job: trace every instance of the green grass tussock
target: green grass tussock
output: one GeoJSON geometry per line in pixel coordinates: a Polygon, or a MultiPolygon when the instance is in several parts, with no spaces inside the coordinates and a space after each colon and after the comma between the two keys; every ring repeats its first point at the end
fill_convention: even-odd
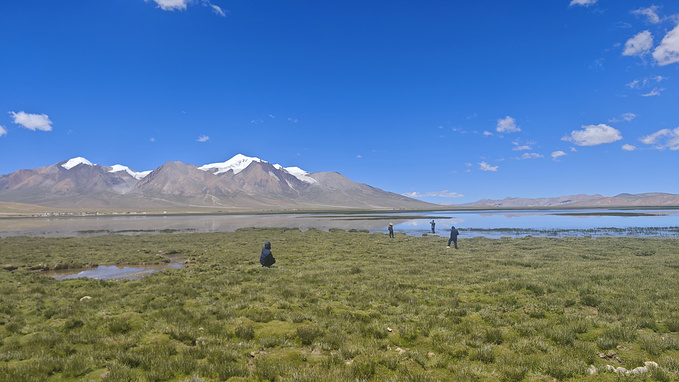
{"type": "Polygon", "coordinates": [[[0,239],[0,381],[554,381],[679,380],[679,276],[679,240],[670,238],[611,238],[539,237],[488,239],[479,237],[460,240],[460,250],[446,249],[447,239],[434,236],[388,238],[386,234],[336,230],[331,231],[287,229],[245,229],[224,233],[180,233],[132,236],[113,235],[72,238],[35,238],[15,237],[0,239]],[[170,256],[188,260],[183,269],[168,269],[138,280],[112,281],[77,279],[57,281],[41,271],[98,265],[165,263],[170,256]],[[659,364],[642,375],[628,378],[607,370],[606,365],[633,370],[650,360],[659,364]],[[278,261],[272,268],[259,267],[259,251],[268,240],[278,261]]]}

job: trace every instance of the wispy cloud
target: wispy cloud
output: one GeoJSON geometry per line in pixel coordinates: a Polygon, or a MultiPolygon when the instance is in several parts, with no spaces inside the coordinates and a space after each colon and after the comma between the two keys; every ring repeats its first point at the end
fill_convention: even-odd
{"type": "Polygon", "coordinates": [[[480,170],[485,171],[490,171],[494,172],[498,170],[499,166],[492,166],[487,163],[484,161],[479,163],[478,162],[479,168],[480,170]]]}
{"type": "Polygon", "coordinates": [[[675,150],[679,150],[679,127],[672,130],[668,129],[663,129],[644,137],[638,139],[643,143],[650,145],[654,145],[653,149],[662,150],[666,149],[675,150]]]}
{"type": "Polygon", "coordinates": [[[299,121],[297,120],[299,119],[290,117],[287,119],[289,122],[296,123],[299,121]]]}
{"type": "Polygon", "coordinates": [[[7,130],[3,127],[5,126],[0,125],[0,137],[7,134],[7,130]]]}
{"type": "Polygon", "coordinates": [[[585,6],[587,7],[595,4],[598,0],[573,0],[570,2],[570,6],[585,6]]]}
{"type": "Polygon", "coordinates": [[[538,153],[524,153],[521,157],[517,157],[514,159],[521,160],[532,159],[543,158],[544,156],[538,153]]]}
{"type": "Polygon", "coordinates": [[[531,150],[533,142],[525,142],[525,143],[520,140],[517,140],[511,143],[516,147],[511,148],[514,151],[518,151],[531,150]]]}
{"type": "Polygon", "coordinates": [[[662,66],[679,62],[679,22],[678,25],[664,36],[660,44],[653,52],[653,58],[662,66]]]}
{"type": "Polygon", "coordinates": [[[463,197],[465,195],[454,192],[450,192],[447,190],[442,190],[444,191],[428,192],[423,193],[417,192],[413,192],[405,193],[402,195],[413,198],[434,197],[455,198],[463,197]]]}
{"type": "Polygon", "coordinates": [[[21,111],[17,113],[13,112],[9,112],[13,119],[13,122],[26,128],[33,131],[39,130],[44,131],[52,131],[52,123],[49,118],[47,114],[31,114],[21,111]]]}
{"type": "Polygon", "coordinates": [[[626,56],[642,56],[647,53],[652,49],[653,45],[653,37],[650,31],[646,30],[646,31],[641,32],[636,35],[628,40],[625,44],[625,48],[622,54],[626,56]]]}
{"type": "Polygon", "coordinates": [[[623,150],[626,151],[632,151],[636,150],[636,147],[632,145],[628,144],[624,144],[622,147],[623,150]]]}
{"type": "Polygon", "coordinates": [[[629,122],[636,118],[636,114],[632,113],[625,113],[621,115],[620,118],[612,118],[608,121],[611,123],[615,123],[625,121],[625,122],[629,122]]]}
{"type": "Polygon", "coordinates": [[[657,96],[658,96],[661,94],[659,93],[665,90],[664,88],[654,88],[649,92],[641,95],[644,97],[657,96]]]}
{"type": "Polygon", "coordinates": [[[490,136],[495,135],[491,132],[487,131],[483,131],[482,135],[485,136],[490,136]]]}
{"type": "Polygon", "coordinates": [[[202,135],[196,140],[199,142],[206,142],[210,140],[209,136],[203,135],[202,135]]]}
{"type": "Polygon", "coordinates": [[[623,139],[620,131],[605,124],[600,124],[598,125],[592,125],[582,126],[582,130],[575,130],[571,132],[569,136],[562,137],[562,140],[572,142],[579,146],[593,146],[607,143],[611,143],[623,139]]]}
{"type": "Polygon", "coordinates": [[[522,130],[517,126],[514,118],[508,116],[500,119],[499,118],[497,122],[496,131],[502,133],[507,133],[518,132],[522,130]]]}
{"type": "Polygon", "coordinates": [[[563,151],[555,151],[551,153],[551,156],[553,160],[558,160],[558,158],[562,156],[566,156],[567,154],[563,151]]]}
{"type": "Polygon", "coordinates": [[[641,89],[658,84],[662,81],[668,79],[659,75],[658,76],[648,77],[641,79],[636,79],[625,85],[632,89],[641,89]]]}
{"type": "Polygon", "coordinates": [[[209,2],[207,2],[207,5],[212,8],[213,12],[214,13],[220,16],[226,17],[227,15],[227,11],[222,10],[220,7],[209,2]]]}
{"type": "Polygon", "coordinates": [[[652,24],[655,24],[660,23],[661,19],[657,13],[657,11],[659,7],[654,5],[648,8],[642,8],[635,10],[634,10],[630,13],[641,16],[645,16],[648,22],[652,24]]]}

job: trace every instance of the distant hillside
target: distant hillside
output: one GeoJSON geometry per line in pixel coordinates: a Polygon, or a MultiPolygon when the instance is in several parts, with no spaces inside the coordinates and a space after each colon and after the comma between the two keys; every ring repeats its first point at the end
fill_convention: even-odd
{"type": "Polygon", "coordinates": [[[463,207],[492,207],[499,208],[503,207],[510,208],[549,207],[547,208],[570,207],[643,207],[666,206],[679,206],[679,194],[657,193],[629,194],[624,193],[612,197],[599,195],[585,195],[583,194],[559,197],[541,198],[513,198],[509,197],[501,200],[483,199],[476,202],[456,205],[463,207]]]}

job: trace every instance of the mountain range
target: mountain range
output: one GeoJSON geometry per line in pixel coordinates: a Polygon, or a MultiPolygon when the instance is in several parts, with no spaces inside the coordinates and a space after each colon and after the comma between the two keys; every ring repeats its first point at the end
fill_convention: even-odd
{"type": "Polygon", "coordinates": [[[588,208],[623,207],[659,207],[679,206],[679,195],[666,193],[649,193],[633,194],[623,193],[615,196],[591,195],[582,194],[558,197],[536,198],[518,198],[508,197],[500,200],[484,199],[471,203],[459,204],[456,206],[463,207],[486,208],[533,208],[537,207],[548,208],[575,208],[579,207],[588,208]]]}
{"type": "Polygon", "coordinates": [[[197,166],[176,161],[168,162],[152,171],[137,172],[124,165],[101,166],[79,157],[41,168],[21,170],[0,177],[0,202],[22,203],[57,208],[101,208],[124,209],[186,208],[206,207],[231,210],[302,209],[322,210],[328,209],[432,209],[435,205],[352,181],[337,172],[323,172],[309,173],[297,167],[285,167],[256,158],[239,154],[224,162],[197,166]]]}

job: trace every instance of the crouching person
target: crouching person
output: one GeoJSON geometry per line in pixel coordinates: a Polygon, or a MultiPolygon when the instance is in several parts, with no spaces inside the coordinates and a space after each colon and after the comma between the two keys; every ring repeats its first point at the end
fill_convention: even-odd
{"type": "Polygon", "coordinates": [[[262,250],[260,258],[260,263],[261,263],[263,267],[269,267],[273,265],[276,261],[272,254],[271,249],[271,244],[270,242],[266,242],[264,247],[262,250]]]}

